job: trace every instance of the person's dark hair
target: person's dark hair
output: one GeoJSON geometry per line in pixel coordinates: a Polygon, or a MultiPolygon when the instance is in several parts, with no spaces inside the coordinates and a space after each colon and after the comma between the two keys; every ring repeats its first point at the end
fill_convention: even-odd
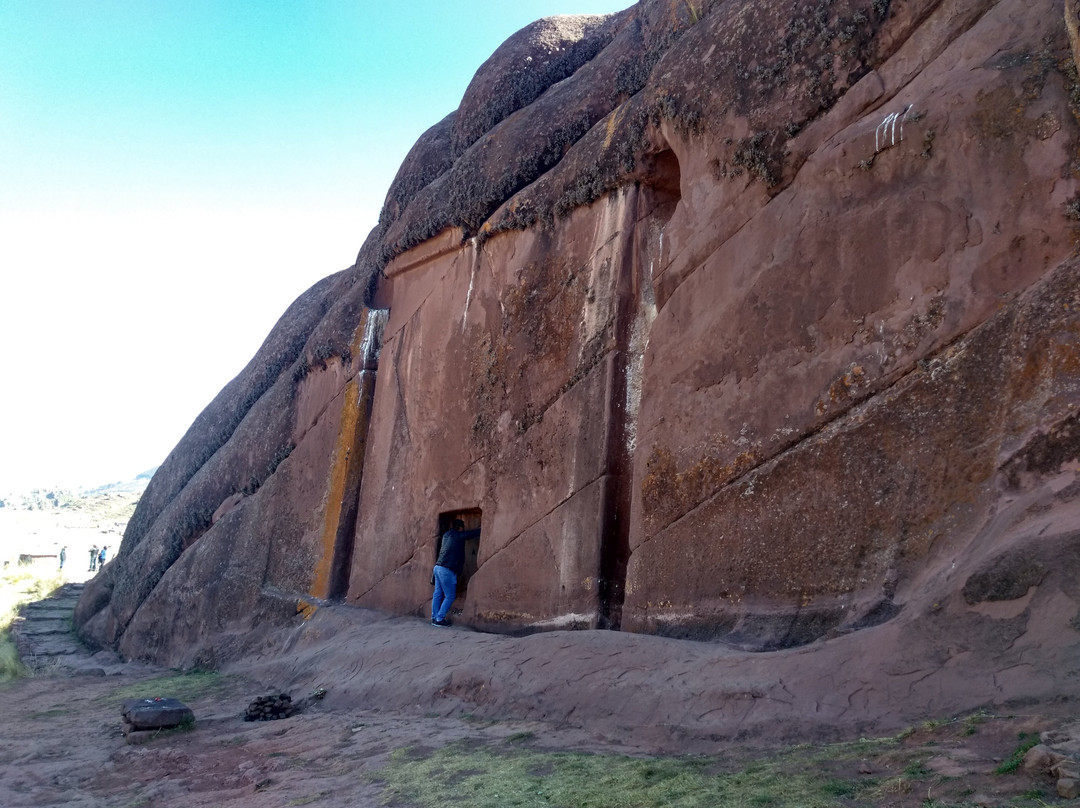
{"type": "Polygon", "coordinates": [[[452,519],[452,528],[456,530],[463,530],[465,526],[463,520],[459,518],[452,519]]]}

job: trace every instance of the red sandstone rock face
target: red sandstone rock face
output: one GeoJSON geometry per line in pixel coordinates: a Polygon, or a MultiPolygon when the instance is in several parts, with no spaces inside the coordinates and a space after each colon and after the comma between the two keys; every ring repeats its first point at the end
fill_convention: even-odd
{"type": "Polygon", "coordinates": [[[1080,425],[1080,294],[1077,232],[1075,19],[1048,1],[685,3],[647,0],[616,16],[540,23],[515,36],[483,66],[458,112],[431,128],[405,161],[355,267],[316,286],[288,311],[250,366],[209,406],[151,482],[116,560],[87,590],[76,617],[85,638],[173,664],[212,664],[246,642],[260,621],[282,621],[322,598],[424,616],[439,531],[458,513],[483,527],[473,571],[458,605],[461,623],[502,632],[601,626],[723,642],[754,652],[806,645],[850,662],[862,647],[886,674],[910,655],[943,666],[958,686],[970,667],[999,665],[999,698],[1072,688],[1057,673],[1075,665],[1080,563],[1080,425]]]}

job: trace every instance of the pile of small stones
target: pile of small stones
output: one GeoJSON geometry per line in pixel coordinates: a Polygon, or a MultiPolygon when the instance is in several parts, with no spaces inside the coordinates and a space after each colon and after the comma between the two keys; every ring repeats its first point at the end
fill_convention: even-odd
{"type": "MultiPolygon", "coordinates": [[[[1058,796],[1067,799],[1074,799],[1080,796],[1080,766],[1075,761],[1041,743],[1028,750],[1023,759],[1022,767],[1025,772],[1034,777],[1049,777],[1056,781],[1058,796]]],[[[1077,729],[1076,724],[1072,728],[1077,729]]]]}
{"type": "Polygon", "coordinates": [[[292,716],[299,710],[294,706],[290,695],[284,693],[277,695],[271,695],[256,697],[247,707],[244,714],[244,721],[260,721],[282,719],[292,716]]]}

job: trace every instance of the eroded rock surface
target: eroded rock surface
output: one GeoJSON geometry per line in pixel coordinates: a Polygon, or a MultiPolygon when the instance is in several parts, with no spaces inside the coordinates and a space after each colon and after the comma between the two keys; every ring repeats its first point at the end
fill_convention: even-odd
{"type": "Polygon", "coordinates": [[[75,619],[88,641],[171,664],[216,664],[253,647],[258,627],[308,619],[327,599],[407,615],[425,615],[438,534],[458,514],[483,531],[462,593],[458,624],[503,633],[595,627],[724,643],[750,694],[811,705],[818,687],[851,723],[928,709],[925,681],[933,683],[935,710],[962,710],[996,700],[1075,695],[1080,603],[1080,349],[1075,6],[1042,1],[642,2],[614,16],[543,20],[515,35],[479,70],[459,109],[424,134],[404,163],[355,266],[316,285],[288,310],[250,365],[209,405],[151,482],[113,563],[86,588],[75,619]],[[773,654],[800,652],[787,680],[766,676],[773,654]]]}

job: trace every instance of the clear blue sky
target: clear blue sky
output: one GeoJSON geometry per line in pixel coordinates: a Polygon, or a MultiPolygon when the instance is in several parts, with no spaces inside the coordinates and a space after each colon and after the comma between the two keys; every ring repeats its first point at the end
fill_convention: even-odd
{"type": "Polygon", "coordinates": [[[512,33],[541,16],[566,13],[610,13],[631,5],[630,0],[549,0],[383,3],[338,0],[161,2],[153,0],[0,0],[0,342],[5,376],[0,391],[0,492],[50,486],[94,485],[128,477],[161,462],[201,409],[245,365],[285,307],[315,280],[350,265],[375,220],[392,176],[418,135],[455,108],[477,67],[512,33]]]}

